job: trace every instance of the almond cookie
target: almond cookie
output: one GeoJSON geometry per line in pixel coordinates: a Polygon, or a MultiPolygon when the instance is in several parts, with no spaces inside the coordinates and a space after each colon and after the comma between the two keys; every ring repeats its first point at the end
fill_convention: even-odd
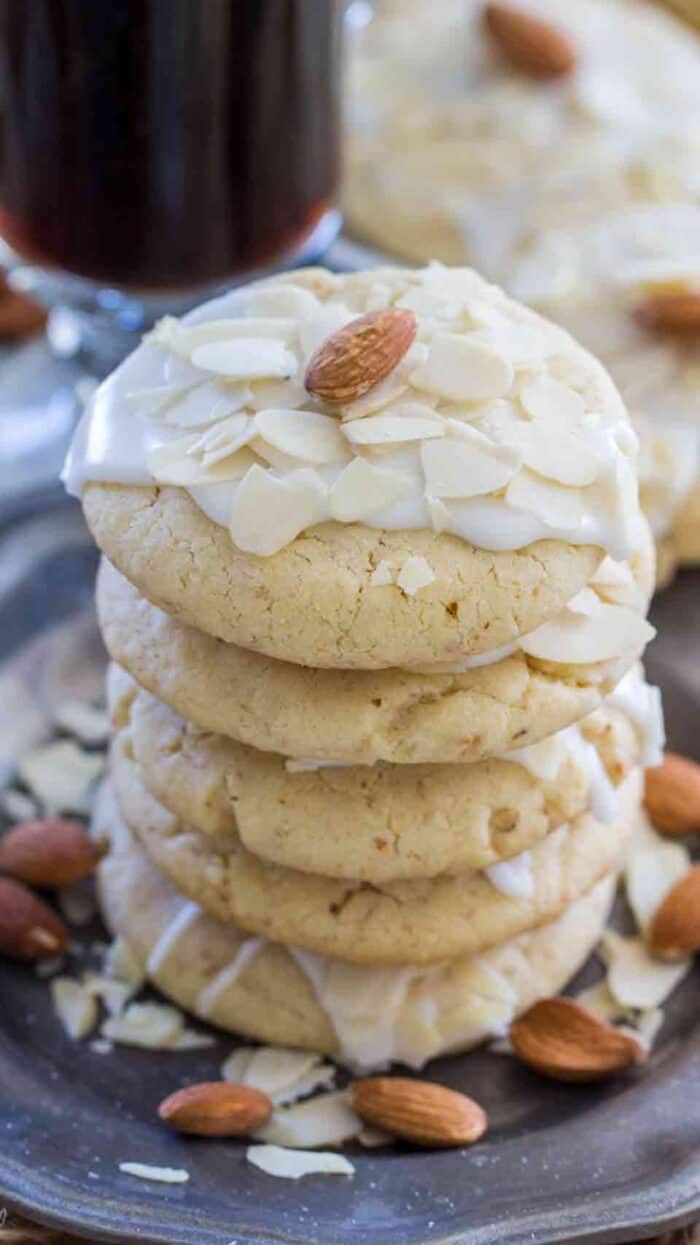
{"type": "Polygon", "coordinates": [[[512,301],[472,271],[430,267],[421,271],[382,270],[343,276],[311,271],[268,280],[206,305],[184,322],[168,320],[98,389],[77,435],[64,477],[72,491],[81,491],[88,524],[104,553],[147,598],[183,622],[231,643],[304,666],[363,669],[487,659],[547,623],[586,585],[605,555],[628,562],[647,538],[636,494],[635,441],[624,406],[604,369],[563,331],[512,301]]]}
{"type": "MultiPolygon", "coordinates": [[[[638,657],[639,645],[623,656],[593,665],[567,665],[517,651],[491,664],[451,673],[420,673],[397,669],[378,671],[315,670],[275,660],[222,642],[177,622],[144,599],[105,561],[98,575],[97,596],[99,622],[108,652],[137,682],[199,728],[232,737],[257,749],[292,757],[342,761],[359,765],[383,761],[398,763],[474,762],[540,741],[594,711],[638,657]]],[[[573,630],[588,627],[587,615],[578,614],[557,633],[549,628],[550,647],[538,652],[571,654],[573,630]]],[[[596,585],[601,593],[624,593],[627,589],[614,566],[608,582],[596,585]]],[[[606,612],[598,639],[608,644],[613,635],[606,612]]],[[[644,622],[643,637],[652,633],[644,622]]],[[[635,614],[634,630],[642,620],[635,614]]]]}
{"type": "Polygon", "coordinates": [[[470,871],[457,876],[403,881],[379,885],[331,879],[266,863],[245,849],[237,835],[201,835],[182,823],[149,795],[131,755],[127,739],[119,736],[112,747],[112,775],[123,816],[154,862],[180,891],[213,915],[255,934],[342,959],[369,964],[428,964],[495,946],[559,915],[566,906],[592,888],[605,874],[618,867],[639,812],[641,771],[634,771],[620,789],[620,815],[614,823],[603,824],[587,813],[557,830],[527,852],[486,872],[470,871]]]}
{"type": "Polygon", "coordinates": [[[434,258],[450,264],[472,263],[492,279],[507,282],[520,250],[566,221],[598,219],[623,206],[644,201],[691,202],[699,200],[695,171],[700,163],[700,142],[696,122],[700,107],[700,55],[695,34],[656,5],[637,0],[575,0],[510,0],[503,7],[480,0],[383,0],[374,7],[373,20],[353,32],[349,45],[346,158],[343,204],[349,229],[389,252],[421,263],[434,258]],[[503,27],[485,18],[487,9],[514,9],[531,23],[526,62],[504,43],[503,27]]]}
{"type": "Polygon", "coordinates": [[[418,1068],[437,1055],[471,1048],[490,1036],[501,1034],[513,1018],[537,1000],[555,994],[579,968],[602,933],[613,895],[614,877],[605,878],[557,918],[499,947],[436,967],[369,968],[253,938],[205,913],[196,903],[184,899],[155,867],[127,829],[107,791],[96,811],[96,832],[111,838],[111,849],[99,867],[99,888],[103,913],[109,930],[126,938],[151,981],[180,1006],[226,1030],[259,1040],[321,1052],[357,1069],[380,1068],[394,1060],[418,1068]]]}
{"type": "Polygon", "coordinates": [[[235,833],[250,852],[271,863],[324,876],[379,883],[481,870],[521,854],[558,827],[591,809],[601,821],[616,819],[617,788],[631,768],[642,763],[642,734],[624,712],[605,705],[592,717],[532,747],[474,765],[340,766],[264,753],[193,727],[122,672],[111,672],[112,718],[123,732],[142,781],[154,798],[196,831],[217,836],[235,833]]]}

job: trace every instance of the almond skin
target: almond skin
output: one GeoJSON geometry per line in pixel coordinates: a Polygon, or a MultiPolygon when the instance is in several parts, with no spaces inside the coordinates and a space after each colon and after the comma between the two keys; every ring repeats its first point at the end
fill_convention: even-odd
{"type": "Polygon", "coordinates": [[[661,766],[646,771],[644,803],[653,825],[662,833],[683,835],[700,831],[700,765],[690,759],[667,751],[661,766]]]}
{"type": "Polygon", "coordinates": [[[399,1077],[376,1077],[357,1080],[352,1087],[352,1098],[355,1111],[365,1122],[415,1144],[437,1148],[465,1145],[477,1141],[487,1130],[487,1117],[482,1108],[467,1096],[434,1083],[399,1077]]]}
{"type": "Polygon", "coordinates": [[[413,311],[391,308],[370,313],[357,318],[325,340],[311,358],[305,375],[305,386],[308,392],[332,406],[345,405],[363,396],[390,375],[406,354],[416,336],[417,321],[413,311]]]}
{"type": "Polygon", "coordinates": [[[565,76],[572,72],[576,63],[576,52],[568,37],[557,28],[517,8],[500,4],[487,4],[484,10],[485,27],[504,58],[518,71],[536,79],[549,79],[565,76]]]}
{"type": "Polygon", "coordinates": [[[68,941],[68,931],[57,915],[25,886],[14,879],[0,878],[0,955],[19,960],[34,960],[59,954],[64,951],[68,941]]]}
{"type": "Polygon", "coordinates": [[[700,865],[695,865],[689,872],[679,879],[662,902],[651,921],[647,936],[651,951],[665,958],[682,958],[700,951],[700,865]]]}
{"type": "Polygon", "coordinates": [[[604,1078],[644,1060],[646,1053],[640,1043],[631,1036],[617,1029],[571,998],[551,998],[537,1003],[510,1026],[510,1037],[514,1050],[521,1060],[540,1073],[553,1079],[570,1082],[587,1082],[604,1078]]]}
{"type": "Polygon", "coordinates": [[[158,1116],[177,1131],[193,1135],[227,1137],[250,1133],[266,1122],[272,1111],[272,1102],[266,1094],[252,1087],[222,1081],[201,1083],[186,1087],[171,1094],[159,1104],[158,1116]]]}
{"type": "Polygon", "coordinates": [[[633,314],[638,323],[647,331],[660,335],[695,338],[700,336],[700,291],[685,291],[661,293],[650,296],[636,307],[633,314]]]}
{"type": "Polygon", "coordinates": [[[82,826],[78,822],[55,819],[23,822],[11,828],[0,840],[0,872],[32,885],[50,887],[66,886],[82,880],[93,872],[98,862],[99,856],[96,848],[82,826]]]}

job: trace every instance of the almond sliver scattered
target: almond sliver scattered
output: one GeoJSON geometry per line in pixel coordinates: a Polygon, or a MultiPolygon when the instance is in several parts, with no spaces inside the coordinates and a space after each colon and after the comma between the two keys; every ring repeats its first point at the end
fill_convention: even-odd
{"type": "Polygon", "coordinates": [[[190,1174],[184,1169],[155,1166],[130,1161],[119,1163],[119,1170],[124,1173],[141,1179],[170,1184],[178,1184],[187,1182],[190,1174]]]}
{"type": "Polygon", "coordinates": [[[354,1176],[355,1169],[351,1162],[342,1155],[322,1152],[308,1153],[285,1149],[276,1145],[256,1145],[248,1148],[246,1152],[247,1160],[266,1174],[277,1177],[296,1180],[308,1175],[316,1174],[354,1176]]]}
{"type": "Polygon", "coordinates": [[[358,1135],[362,1127],[362,1123],[351,1107],[345,1090],[320,1095],[310,1100],[287,1107],[279,1107],[264,1125],[256,1131],[255,1138],[272,1144],[301,1149],[340,1145],[358,1135]]]}
{"type": "Polygon", "coordinates": [[[98,1020],[98,1007],[95,997],[76,979],[65,976],[57,976],[50,981],[50,988],[54,1008],[64,1028],[70,1037],[76,1040],[86,1037],[93,1029],[98,1020]]]}
{"type": "Polygon", "coordinates": [[[298,366],[296,356],[280,341],[253,337],[210,342],[196,347],[189,356],[194,366],[234,380],[250,380],[268,378],[289,379],[296,373],[298,366]]]}
{"type": "Polygon", "coordinates": [[[618,1002],[625,1007],[644,1011],[661,1006],[689,971],[692,962],[688,960],[670,963],[653,958],[641,939],[624,937],[609,929],[604,933],[602,946],[608,969],[608,983],[610,991],[618,1002]]]}

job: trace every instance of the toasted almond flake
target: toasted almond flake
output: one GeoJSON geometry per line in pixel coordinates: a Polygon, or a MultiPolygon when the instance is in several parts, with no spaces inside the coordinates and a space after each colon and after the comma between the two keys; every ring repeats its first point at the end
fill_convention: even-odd
{"type": "Polygon", "coordinates": [[[343,430],[346,440],[355,445],[374,445],[395,444],[444,437],[445,427],[443,422],[435,418],[430,418],[400,415],[393,412],[371,416],[343,424],[343,430]]]}
{"type": "Polygon", "coordinates": [[[101,1026],[101,1033],[105,1038],[118,1043],[151,1049],[168,1049],[174,1046],[184,1028],[183,1015],[173,1007],[155,1003],[131,1003],[121,1015],[108,1017],[101,1026]]]}
{"type": "Polygon", "coordinates": [[[630,596],[636,596],[638,588],[629,562],[618,561],[608,555],[603,560],[589,582],[599,596],[611,603],[618,604],[631,604],[630,596]]]}
{"type": "Polygon", "coordinates": [[[523,652],[538,659],[567,664],[588,664],[611,660],[617,657],[638,655],[655,634],[654,629],[638,614],[623,607],[602,604],[600,613],[593,617],[563,613],[551,622],[545,624],[519,640],[519,646],[523,652]]]}
{"type": "Polygon", "coordinates": [[[330,489],[329,498],[331,516],[342,523],[358,521],[387,508],[408,495],[412,487],[411,479],[399,472],[378,466],[358,457],[347,465],[330,489]]]}
{"type": "Polygon", "coordinates": [[[139,986],[127,982],[89,972],[84,975],[83,983],[86,990],[93,996],[100,999],[104,1004],[109,1014],[114,1017],[122,1014],[127,1004],[137,990],[139,986]]]}
{"type": "Polygon", "coordinates": [[[94,996],[76,979],[65,976],[52,978],[50,984],[53,1006],[64,1028],[70,1037],[76,1040],[83,1038],[91,1032],[97,1022],[98,1016],[98,1007],[94,996]]]}
{"type": "Polygon", "coordinates": [[[348,1159],[338,1154],[321,1152],[309,1153],[285,1149],[275,1145],[258,1145],[247,1148],[246,1157],[250,1163],[269,1175],[277,1177],[296,1180],[308,1175],[319,1174],[353,1176],[355,1169],[348,1159]]]}
{"type": "Polygon", "coordinates": [[[340,1145],[356,1136],[362,1128],[362,1123],[351,1108],[346,1091],[334,1091],[295,1105],[276,1109],[270,1119],[254,1132],[255,1138],[273,1144],[298,1149],[340,1145]]]}
{"type": "Polygon", "coordinates": [[[136,1162],[121,1162],[118,1169],[124,1173],[141,1179],[170,1184],[186,1183],[189,1179],[189,1174],[186,1170],[167,1167],[154,1166],[136,1162]]]}
{"type": "Polygon", "coordinates": [[[86,881],[60,887],[57,893],[58,903],[63,916],[70,925],[81,927],[88,925],[97,915],[98,910],[93,887],[86,881]]]}
{"type": "MultiPolygon", "coordinates": [[[[270,340],[292,345],[298,337],[298,324],[296,319],[290,318],[250,317],[209,320],[194,324],[188,324],[169,317],[159,323],[150,337],[159,341],[184,361],[190,361],[194,351],[201,347],[237,340],[270,340]]],[[[196,381],[202,378],[193,372],[196,381]]]]}
{"type": "Polygon", "coordinates": [[[601,472],[602,461],[595,447],[583,436],[560,422],[555,425],[550,422],[539,420],[532,423],[522,423],[511,431],[512,445],[519,451],[526,466],[541,476],[569,487],[584,487],[593,483],[601,472]]]}
{"type": "Polygon", "coordinates": [[[335,1081],[336,1069],[332,1064],[319,1064],[293,1084],[279,1091],[273,1095],[273,1102],[279,1106],[288,1105],[306,1097],[320,1089],[328,1089],[332,1087],[335,1081]]]}
{"type": "Polygon", "coordinates": [[[262,556],[270,556],[289,543],[302,531],[320,521],[326,516],[325,503],[325,491],[320,480],[311,468],[303,468],[281,480],[259,466],[253,466],[248,471],[237,490],[231,518],[230,531],[235,544],[244,551],[262,556]]]}
{"type": "Polygon", "coordinates": [[[260,436],[271,445],[292,457],[316,464],[343,462],[349,458],[349,450],[336,418],[310,411],[262,410],[255,417],[255,427],[260,436]]]}
{"type": "Polygon", "coordinates": [[[608,985],[613,996],[625,1007],[644,1011],[661,1006],[688,972],[692,962],[688,960],[671,963],[656,959],[651,956],[642,940],[637,938],[626,938],[609,929],[603,935],[602,949],[608,966],[608,985]]]}
{"type": "Polygon", "coordinates": [[[295,1084],[320,1063],[320,1057],[312,1052],[282,1047],[266,1046],[255,1049],[246,1067],[242,1083],[252,1086],[262,1091],[274,1100],[275,1095],[295,1084]]]}
{"type": "Polygon", "coordinates": [[[160,483],[186,487],[225,481],[235,481],[243,477],[251,465],[251,456],[246,446],[235,452],[227,453],[222,459],[207,463],[193,450],[200,438],[196,433],[183,438],[152,448],[147,452],[146,461],[149,472],[160,483]]]}
{"type": "Polygon", "coordinates": [[[386,1146],[392,1144],[395,1139],[393,1135],[382,1130],[366,1126],[365,1125],[357,1136],[357,1140],[363,1147],[371,1149],[386,1146]]]}
{"type": "Polygon", "coordinates": [[[430,344],[427,359],[411,376],[411,383],[415,386],[456,402],[479,400],[501,397],[508,393],[512,385],[514,376],[513,367],[506,356],[487,344],[460,335],[447,333],[436,333],[430,344]]]}
{"type": "Polygon", "coordinates": [[[182,397],[163,413],[162,420],[167,426],[184,430],[205,426],[226,418],[236,413],[246,406],[251,397],[251,388],[244,383],[223,385],[212,381],[206,381],[187,390],[182,397]]]}
{"type": "Polygon", "coordinates": [[[614,1024],[628,1014],[628,1010],[619,1003],[610,990],[606,980],[602,980],[594,985],[583,990],[574,997],[576,1001],[601,1019],[614,1024]]]}
{"type": "Polygon", "coordinates": [[[520,466],[521,460],[519,454],[505,446],[498,446],[477,430],[465,425],[458,440],[450,439],[439,442],[427,442],[421,446],[421,457],[426,483],[426,491],[431,498],[465,498],[488,494],[506,486],[520,466]]]}
{"type": "Polygon", "coordinates": [[[550,376],[540,375],[526,381],[520,392],[520,400],[526,412],[534,419],[540,419],[550,422],[560,421],[570,423],[579,423],[585,412],[585,404],[582,396],[569,386],[550,376]]]}
{"type": "Polygon", "coordinates": [[[268,409],[298,409],[308,404],[308,394],[297,379],[287,381],[277,380],[268,380],[251,382],[250,388],[251,396],[246,405],[250,410],[257,411],[268,409]]]}
{"type": "MultiPolygon", "coordinates": [[[[308,362],[309,358],[326,339],[349,323],[354,318],[354,314],[346,305],[335,303],[321,304],[316,313],[303,321],[299,326],[299,338],[302,352],[308,362]]],[[[304,395],[307,400],[308,396],[304,390],[304,395]]]]}
{"type": "Polygon", "coordinates": [[[188,1029],[184,1029],[182,1033],[178,1036],[171,1049],[180,1052],[186,1052],[211,1048],[216,1045],[216,1039],[213,1035],[188,1029]]]}
{"type": "Polygon", "coordinates": [[[287,283],[283,284],[263,286],[257,289],[251,289],[248,296],[247,305],[250,315],[266,317],[285,317],[306,319],[317,314],[323,306],[314,293],[302,287],[287,283]]]}
{"type": "Polygon", "coordinates": [[[280,341],[251,337],[212,342],[198,346],[193,350],[190,357],[194,366],[234,380],[249,380],[271,378],[288,379],[294,376],[298,366],[296,356],[280,341]]]}
{"type": "Polygon", "coordinates": [[[138,988],[145,982],[144,968],[138,956],[126,940],[120,934],[106,949],[103,966],[106,975],[129,983],[138,988]]]}
{"type": "Polygon", "coordinates": [[[92,788],[103,771],[105,762],[102,755],[86,752],[71,740],[59,740],[25,753],[18,763],[19,776],[42,805],[52,812],[90,813],[92,788]]]}
{"type": "Polygon", "coordinates": [[[589,617],[594,617],[600,613],[602,606],[601,600],[596,593],[589,587],[585,587],[566,603],[566,609],[574,614],[578,614],[589,617]]]}
{"type": "Polygon", "coordinates": [[[641,932],[645,934],[654,915],[674,885],[690,868],[690,854],[683,845],[666,841],[656,834],[649,826],[643,836],[636,836],[628,855],[625,870],[625,882],[627,898],[641,932]]]}
{"type": "Polygon", "coordinates": [[[209,467],[236,453],[250,442],[255,434],[254,420],[243,412],[239,412],[220,421],[195,437],[187,451],[189,456],[200,456],[205,466],[209,467]]]}
{"type": "Polygon", "coordinates": [[[425,558],[421,556],[411,556],[404,561],[396,577],[396,585],[408,596],[413,597],[422,589],[426,587],[436,579],[435,573],[425,558]]]}
{"type": "Polygon", "coordinates": [[[386,586],[393,583],[393,573],[390,563],[382,558],[376,566],[370,576],[370,583],[372,587],[386,586]]]}
{"type": "Polygon", "coordinates": [[[222,1079],[234,1083],[245,1083],[245,1074],[249,1065],[257,1050],[257,1047],[238,1047],[224,1060],[220,1070],[222,1079]]]}
{"type": "Polygon", "coordinates": [[[53,710],[53,718],[56,725],[72,734],[84,744],[94,746],[105,742],[109,736],[110,726],[108,714],[105,709],[94,706],[87,702],[73,699],[61,701],[53,710]]]}
{"type": "Polygon", "coordinates": [[[582,524],[585,511],[582,495],[578,489],[567,487],[534,473],[528,469],[522,469],[509,483],[506,494],[506,502],[513,508],[531,513],[552,529],[576,532],[582,524]]]}

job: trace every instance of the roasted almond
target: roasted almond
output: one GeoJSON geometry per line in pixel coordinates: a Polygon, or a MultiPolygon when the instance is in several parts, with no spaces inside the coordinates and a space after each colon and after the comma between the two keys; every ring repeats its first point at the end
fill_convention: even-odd
{"type": "Polygon", "coordinates": [[[700,865],[696,865],[677,881],[660,905],[653,917],[648,930],[647,937],[651,951],[665,958],[680,958],[700,951],[700,865]]]}
{"type": "Polygon", "coordinates": [[[700,289],[652,294],[634,308],[634,317],[643,328],[655,334],[694,338],[700,336],[700,289]]]}
{"type": "Polygon", "coordinates": [[[23,884],[11,878],[0,878],[0,954],[14,959],[33,960],[58,954],[65,949],[68,939],[68,931],[58,916],[23,884]]]}
{"type": "Polygon", "coordinates": [[[69,885],[87,877],[94,871],[99,857],[95,846],[84,829],[78,822],[55,819],[22,822],[10,829],[0,840],[0,872],[36,886],[56,887],[69,885]]]}
{"type": "Polygon", "coordinates": [[[0,289],[0,336],[17,340],[42,330],[46,322],[46,312],[37,304],[25,295],[14,291],[0,289]]]}
{"type": "Polygon", "coordinates": [[[517,70],[531,77],[541,79],[555,78],[569,74],[574,69],[576,62],[576,52],[570,40],[562,31],[518,8],[500,4],[487,4],[484,10],[484,20],[486,28],[504,58],[517,70]]]}
{"type": "Polygon", "coordinates": [[[469,1144],[479,1139],[487,1129],[487,1118],[485,1112],[475,1101],[460,1093],[431,1082],[397,1077],[376,1077],[357,1080],[352,1087],[352,1100],[355,1111],[365,1122],[415,1144],[438,1148],[469,1144]]]}
{"type": "Polygon", "coordinates": [[[305,375],[305,386],[308,392],[333,406],[345,405],[361,397],[389,376],[406,354],[416,336],[417,322],[414,313],[409,310],[390,308],[369,313],[357,318],[325,340],[311,358],[305,375]]]}
{"type": "Polygon", "coordinates": [[[515,1052],[521,1060],[540,1073],[553,1079],[571,1082],[586,1082],[603,1078],[644,1060],[647,1055],[643,1047],[634,1037],[614,1027],[571,998],[551,998],[537,1003],[510,1026],[510,1039],[515,1052]]]}
{"type": "Polygon", "coordinates": [[[158,1107],[158,1116],[179,1132],[205,1136],[235,1136],[250,1133],[265,1123],[272,1111],[272,1102],[266,1094],[252,1087],[221,1081],[195,1084],[174,1092],[163,1100],[158,1107]]]}
{"type": "Polygon", "coordinates": [[[644,804],[654,826],[663,833],[684,835],[700,830],[700,765],[690,759],[670,752],[666,752],[662,765],[645,771],[645,785],[644,804]]]}

